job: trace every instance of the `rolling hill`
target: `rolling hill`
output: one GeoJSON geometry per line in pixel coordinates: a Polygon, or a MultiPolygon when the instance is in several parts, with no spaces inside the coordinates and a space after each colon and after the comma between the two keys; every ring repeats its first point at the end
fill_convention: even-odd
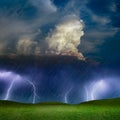
{"type": "Polygon", "coordinates": [[[35,105],[30,104],[26,104],[14,102],[6,101],[0,101],[0,120],[119,120],[120,116],[120,98],[118,98],[116,99],[104,100],[92,101],[79,104],[75,105],[71,105],[60,103],[47,103],[33,104],[35,105]]]}

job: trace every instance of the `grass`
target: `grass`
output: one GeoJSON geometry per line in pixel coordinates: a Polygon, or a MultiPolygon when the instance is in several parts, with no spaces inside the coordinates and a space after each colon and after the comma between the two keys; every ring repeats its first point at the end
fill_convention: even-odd
{"type": "Polygon", "coordinates": [[[5,101],[0,101],[0,120],[120,120],[120,99],[110,99],[112,100],[107,100],[93,101],[80,104],[76,105],[69,105],[57,103],[45,103],[32,105],[30,104],[22,104],[13,102],[5,101]]]}

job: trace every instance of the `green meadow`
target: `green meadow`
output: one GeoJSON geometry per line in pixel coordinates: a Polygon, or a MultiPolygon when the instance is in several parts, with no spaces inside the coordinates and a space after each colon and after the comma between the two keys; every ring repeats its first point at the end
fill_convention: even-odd
{"type": "Polygon", "coordinates": [[[120,120],[120,99],[111,99],[109,100],[103,100],[87,102],[75,105],[70,105],[58,103],[44,103],[32,105],[30,104],[24,104],[7,101],[0,101],[0,120],[120,120]]]}

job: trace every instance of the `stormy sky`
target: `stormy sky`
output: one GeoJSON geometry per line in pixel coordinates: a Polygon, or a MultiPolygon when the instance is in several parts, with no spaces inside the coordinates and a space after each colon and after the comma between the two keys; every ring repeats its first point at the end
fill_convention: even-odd
{"type": "Polygon", "coordinates": [[[120,81],[120,53],[119,55],[120,47],[119,48],[120,40],[120,0],[48,0],[1,0],[0,3],[0,100],[9,100],[23,102],[28,103],[33,103],[51,101],[55,101],[67,103],[78,103],[91,100],[113,98],[120,97],[120,85],[118,84],[120,81]],[[77,59],[76,56],[79,58],[81,59],[77,59]]]}
{"type": "Polygon", "coordinates": [[[119,61],[120,57],[119,52],[119,38],[120,28],[119,30],[120,25],[119,20],[120,22],[120,10],[119,8],[120,4],[119,0],[83,0],[85,1],[79,0],[25,0],[27,1],[21,0],[2,0],[0,3],[0,54],[20,54],[29,55],[33,54],[37,55],[49,53],[55,53],[53,54],[60,53],[68,52],[77,53],[82,53],[86,57],[100,61],[110,61],[114,62],[119,61]],[[71,31],[69,31],[69,26],[71,26],[71,31]],[[66,33],[68,38],[62,33],[66,33]],[[80,32],[73,33],[74,32],[78,30],[80,32]],[[59,41],[58,37],[63,39],[59,41]],[[71,35],[72,32],[74,35],[71,35]],[[72,38],[72,41],[69,39],[72,38]],[[58,45],[56,48],[56,44],[58,45]]]}

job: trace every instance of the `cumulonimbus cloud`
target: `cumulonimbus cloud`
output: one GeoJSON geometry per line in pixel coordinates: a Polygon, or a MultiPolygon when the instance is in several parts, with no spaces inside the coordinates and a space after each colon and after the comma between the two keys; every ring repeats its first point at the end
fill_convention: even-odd
{"type": "Polygon", "coordinates": [[[28,0],[26,1],[24,6],[21,5],[20,0],[18,0],[17,5],[20,4],[18,7],[14,5],[13,6],[9,5],[9,9],[5,9],[5,7],[1,8],[0,11],[0,18],[1,16],[0,23],[0,54],[7,54],[28,55],[32,55],[51,54],[58,55],[56,54],[63,55],[70,55],[77,56],[82,59],[84,58],[82,54],[82,53],[79,52],[77,48],[80,44],[80,39],[83,35],[84,34],[83,29],[83,22],[77,16],[77,15],[72,14],[68,15],[68,13],[62,14],[58,10],[58,9],[53,3],[51,0],[45,0],[47,1],[41,0],[35,0],[37,1],[32,0],[28,0]],[[55,25],[55,29],[49,32],[50,26],[48,26],[52,24],[52,29],[55,25]],[[29,10],[30,8],[33,13],[36,12],[33,16],[29,10]],[[61,19],[60,20],[58,16],[62,16],[63,18],[61,19]],[[47,32],[43,30],[48,29],[47,32]],[[27,8],[29,8],[28,10],[27,12],[27,8]],[[11,13],[8,12],[11,11],[11,13]]]}
{"type": "Polygon", "coordinates": [[[83,58],[84,60],[83,54],[79,52],[77,48],[80,44],[80,38],[84,35],[83,28],[83,21],[79,19],[76,15],[69,15],[65,17],[64,17],[58,25],[56,25],[55,29],[51,31],[46,39],[47,45],[48,43],[48,48],[47,53],[50,54],[65,55],[69,55],[78,56],[78,58],[83,58]]]}

